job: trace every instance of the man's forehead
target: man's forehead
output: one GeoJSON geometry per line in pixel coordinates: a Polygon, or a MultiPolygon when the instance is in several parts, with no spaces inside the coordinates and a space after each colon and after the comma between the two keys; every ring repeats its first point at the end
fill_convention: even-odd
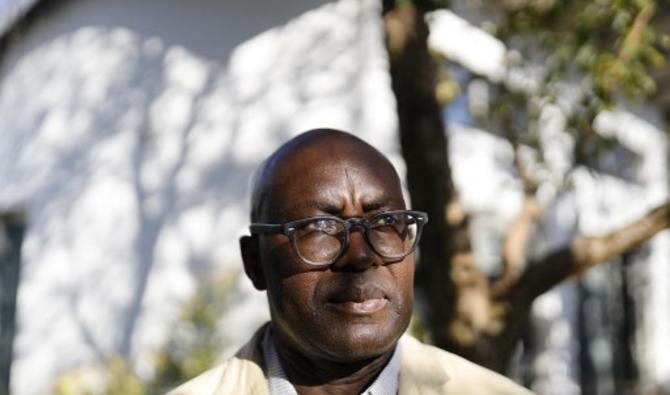
{"type": "Polygon", "coordinates": [[[340,213],[348,206],[354,205],[365,211],[371,211],[385,207],[401,208],[402,193],[395,173],[382,166],[372,166],[367,157],[365,161],[352,161],[341,157],[332,162],[323,162],[313,163],[297,160],[294,166],[288,166],[274,174],[273,178],[268,185],[268,199],[272,201],[272,207],[276,210],[286,210],[292,213],[301,213],[322,212],[334,214],[340,213]]]}
{"type": "Polygon", "coordinates": [[[298,152],[294,155],[276,163],[275,167],[267,174],[266,182],[278,186],[303,184],[307,187],[327,181],[334,183],[344,182],[351,183],[359,183],[363,180],[371,178],[391,182],[397,180],[397,175],[394,169],[383,156],[375,156],[370,153],[358,152],[352,150],[340,151],[332,151],[332,146],[321,151],[317,150],[298,152]]]}
{"type": "Polygon", "coordinates": [[[274,153],[265,163],[261,177],[257,178],[252,205],[252,219],[260,215],[261,207],[266,205],[268,199],[274,200],[266,207],[275,210],[293,208],[315,208],[320,210],[329,205],[327,212],[335,212],[345,193],[355,191],[362,200],[362,204],[380,206],[393,201],[402,201],[402,194],[397,173],[386,157],[371,146],[359,139],[343,132],[326,130],[308,132],[289,142],[274,153]]]}

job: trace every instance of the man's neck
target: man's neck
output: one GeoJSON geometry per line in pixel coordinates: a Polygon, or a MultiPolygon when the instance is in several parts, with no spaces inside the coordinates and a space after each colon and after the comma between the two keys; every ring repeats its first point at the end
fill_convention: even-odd
{"type": "Polygon", "coordinates": [[[359,394],[373,382],[384,368],[392,356],[394,348],[378,356],[355,362],[337,362],[310,358],[286,345],[280,340],[275,337],[275,344],[280,362],[287,378],[295,388],[299,395],[330,394],[359,394]]]}

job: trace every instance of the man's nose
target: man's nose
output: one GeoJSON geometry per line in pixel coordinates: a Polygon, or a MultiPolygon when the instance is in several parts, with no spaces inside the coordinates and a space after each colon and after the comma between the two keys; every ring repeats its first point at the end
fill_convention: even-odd
{"type": "Polygon", "coordinates": [[[349,270],[354,271],[361,271],[366,270],[371,267],[383,265],[383,261],[379,255],[377,255],[365,238],[363,230],[359,228],[357,229],[352,228],[350,233],[349,242],[346,249],[342,255],[333,265],[333,270],[338,270],[345,271],[349,270]]]}

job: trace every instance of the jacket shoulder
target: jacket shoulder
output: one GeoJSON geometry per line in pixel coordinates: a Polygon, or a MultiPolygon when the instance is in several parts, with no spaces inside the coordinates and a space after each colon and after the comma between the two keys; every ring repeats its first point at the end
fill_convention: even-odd
{"type": "Polygon", "coordinates": [[[228,361],[226,361],[208,370],[167,393],[166,395],[192,395],[199,394],[206,395],[213,394],[226,368],[228,361]]]}
{"type": "Polygon", "coordinates": [[[167,395],[267,395],[267,385],[265,377],[261,367],[256,362],[234,356],[215,367],[186,382],[168,393],[167,395]]]}
{"type": "Polygon", "coordinates": [[[504,376],[478,365],[450,352],[422,343],[412,337],[404,336],[402,340],[402,350],[403,368],[401,372],[401,384],[403,380],[403,374],[411,376],[404,381],[429,383],[435,388],[441,388],[437,393],[457,393],[463,395],[533,395],[531,391],[521,386],[504,376]]]}
{"type": "Polygon", "coordinates": [[[262,354],[260,340],[267,325],[263,325],[254,335],[251,340],[234,355],[213,368],[186,382],[171,391],[166,395],[267,395],[267,386],[262,364],[262,354]]]}

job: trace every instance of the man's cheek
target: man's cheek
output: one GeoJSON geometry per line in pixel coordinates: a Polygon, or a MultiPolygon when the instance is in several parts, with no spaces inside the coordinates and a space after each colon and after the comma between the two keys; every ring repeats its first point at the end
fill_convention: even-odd
{"type": "MultiPolygon", "coordinates": [[[[308,281],[304,281],[304,279],[297,279],[294,277],[283,279],[281,289],[282,287],[282,301],[286,306],[289,309],[297,314],[304,315],[312,315],[315,308],[314,304],[313,289],[308,281]]],[[[307,317],[302,318],[307,320],[307,317]]],[[[301,319],[301,317],[296,318],[301,319]]]]}

